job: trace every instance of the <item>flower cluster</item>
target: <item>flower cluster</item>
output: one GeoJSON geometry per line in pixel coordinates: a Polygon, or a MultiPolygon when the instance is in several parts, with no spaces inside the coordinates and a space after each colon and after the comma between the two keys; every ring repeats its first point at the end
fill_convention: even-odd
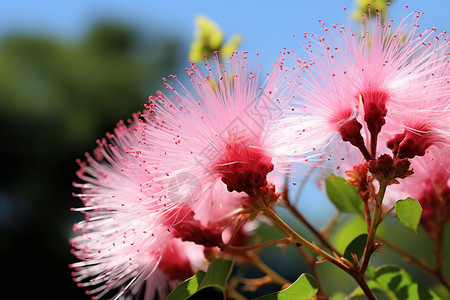
{"type": "Polygon", "coordinates": [[[421,223],[432,238],[439,236],[448,218],[448,161],[445,157],[450,139],[448,116],[450,109],[450,78],[449,41],[445,32],[438,32],[434,27],[420,31],[418,21],[422,13],[417,11],[408,15],[394,28],[392,19],[383,24],[380,10],[376,12],[374,25],[371,18],[370,12],[362,17],[362,33],[355,33],[349,28],[335,24],[327,29],[322,21],[323,36],[304,34],[304,47],[309,59],[297,58],[297,94],[305,113],[316,119],[322,131],[336,140],[332,145],[336,159],[332,160],[338,174],[350,177],[349,182],[357,188],[361,198],[365,203],[372,197],[377,197],[376,186],[384,181],[388,184],[398,184],[387,191],[385,206],[392,207],[397,200],[408,197],[418,198],[423,210],[421,223]]]}
{"type": "Polygon", "coordinates": [[[174,76],[170,76],[177,89],[164,79],[168,95],[159,92],[150,98],[143,114],[135,115],[128,126],[120,122],[114,133],[101,141],[93,156],[87,155],[87,162],[80,162],[79,178],[85,182],[74,185],[82,190],[79,195],[85,206],[76,210],[86,213],[86,220],[76,224],[74,228],[80,234],[72,240],[74,254],[83,261],[73,264],[75,280],[82,286],[100,286],[88,292],[100,298],[120,287],[119,297],[124,293],[133,297],[146,282],[148,294],[153,295],[156,287],[160,298],[164,297],[173,284],[192,275],[194,270],[201,269],[206,261],[202,251],[209,247],[225,248],[222,235],[235,238],[230,243],[239,244],[245,243],[245,228],[236,227],[235,216],[244,210],[242,203],[248,203],[248,196],[263,195],[276,202],[277,194],[266,176],[273,171],[279,174],[290,172],[292,163],[306,161],[306,144],[303,148],[296,145],[299,138],[297,118],[281,119],[292,97],[283,80],[282,59],[278,62],[274,72],[266,75],[266,83],[259,85],[259,67],[249,71],[246,53],[241,56],[234,54],[224,65],[215,60],[215,70],[205,63],[208,75],[204,76],[194,63],[186,71],[194,90],[189,90],[174,76]]]}
{"type": "Polygon", "coordinates": [[[122,291],[117,294],[117,299],[128,289],[130,295],[136,295],[142,292],[141,288],[145,283],[147,299],[157,291],[161,296],[167,294],[168,289],[174,287],[178,282],[193,274],[193,270],[206,267],[203,261],[203,247],[190,242],[184,243],[173,238],[173,234],[168,230],[171,223],[170,216],[162,204],[153,199],[151,190],[145,189],[145,184],[150,178],[132,152],[144,133],[145,126],[139,118],[143,117],[136,113],[128,126],[120,122],[112,135],[108,133],[107,138],[97,142],[99,146],[91,157],[88,153],[86,162],[79,161],[80,169],[76,175],[85,182],[73,184],[82,191],[77,196],[84,201],[84,207],[75,210],[85,213],[85,220],[75,224],[74,229],[80,233],[71,240],[74,254],[82,261],[72,264],[74,280],[81,286],[90,288],[87,292],[95,298],[100,298],[121,287],[122,291]]]}
{"type": "MultiPolygon", "coordinates": [[[[150,97],[143,113],[135,114],[129,124],[119,123],[114,133],[99,141],[97,149],[82,162],[78,175],[83,183],[74,183],[85,206],[74,210],[85,213],[85,220],[74,225],[77,234],[72,240],[73,252],[80,261],[71,265],[74,279],[95,298],[110,297],[130,299],[143,293],[145,299],[164,298],[175,285],[207,266],[208,259],[230,255],[229,245],[244,245],[249,235],[247,224],[262,212],[273,217],[271,206],[278,202],[280,196],[277,176],[286,176],[298,171],[301,166],[316,167],[313,161],[328,161],[348,174],[369,211],[368,203],[376,194],[375,187],[379,185],[383,195],[386,186],[397,183],[418,198],[424,209],[423,224],[430,233],[449,219],[449,215],[439,213],[449,211],[448,159],[438,159],[436,154],[450,145],[450,126],[447,118],[450,108],[450,80],[447,37],[432,27],[419,32],[420,11],[407,15],[395,28],[393,20],[384,23],[378,10],[373,25],[370,12],[362,21],[362,33],[355,33],[348,27],[335,24],[327,29],[322,21],[323,35],[304,35],[307,58],[295,57],[295,67],[285,67],[286,59],[291,53],[284,51],[270,73],[260,74],[261,66],[250,66],[246,52],[233,54],[229,59],[222,61],[217,56],[202,66],[193,63],[186,69],[188,84],[173,75],[163,81],[167,90],[150,97]]],[[[369,238],[367,256],[374,251],[369,238]]],[[[368,257],[363,257],[362,275],[368,257]]]]}
{"type": "Polygon", "coordinates": [[[415,12],[403,19],[397,27],[393,28],[393,19],[386,23],[381,23],[381,12],[377,11],[375,23],[373,26],[370,15],[362,20],[362,32],[358,35],[349,28],[335,24],[329,29],[322,23],[324,36],[303,34],[306,41],[304,47],[310,59],[298,59],[299,82],[298,94],[307,114],[314,116],[324,132],[331,136],[338,132],[344,141],[348,142],[360,149],[366,160],[375,159],[377,152],[385,151],[386,146],[392,149],[393,154],[401,158],[421,156],[429,146],[444,146],[449,139],[450,129],[446,117],[449,107],[449,79],[448,40],[443,32],[438,33],[435,28],[427,28],[424,32],[418,33],[420,12],[415,12]],[[384,143],[377,143],[379,138],[383,139],[384,143]]]}

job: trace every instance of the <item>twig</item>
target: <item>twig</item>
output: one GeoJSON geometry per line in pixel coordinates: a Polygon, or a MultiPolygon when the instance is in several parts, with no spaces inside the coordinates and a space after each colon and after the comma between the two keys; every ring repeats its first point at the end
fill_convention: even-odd
{"type": "Polygon", "coordinates": [[[389,209],[384,212],[381,218],[382,219],[384,219],[390,211],[392,211],[395,207],[395,205],[393,205],[393,206],[389,208],[389,209]]]}
{"type": "MultiPolygon", "coordinates": [[[[315,229],[297,209],[292,204],[290,200],[288,188],[288,184],[285,184],[285,192],[283,193],[284,203],[285,205],[294,216],[307,227],[310,232],[319,239],[320,243],[329,250],[333,252],[338,253],[338,252],[323,236],[319,231],[315,229]]],[[[300,191],[304,188],[305,184],[305,180],[300,187],[300,191]]],[[[313,171],[311,171],[306,178],[308,179],[311,175],[313,171]]],[[[296,197],[300,195],[297,190],[297,194],[296,197]]]]}
{"type": "Polygon", "coordinates": [[[244,246],[235,246],[229,245],[225,248],[222,250],[232,252],[236,251],[243,252],[255,250],[272,244],[278,244],[283,243],[288,244],[292,243],[292,239],[290,238],[281,238],[283,239],[278,239],[269,241],[254,245],[244,246]]]}
{"type": "Polygon", "coordinates": [[[271,207],[267,207],[263,200],[258,198],[254,201],[258,201],[259,207],[267,217],[273,221],[276,226],[288,236],[292,238],[295,241],[304,246],[312,251],[340,268],[352,276],[364,292],[369,300],[376,300],[376,297],[368,286],[365,280],[364,275],[359,272],[346,264],[344,260],[343,260],[338,257],[334,257],[324,251],[320,248],[313,242],[311,243],[302,237],[282,220],[278,216],[272,209],[271,207]]]}
{"type": "Polygon", "coordinates": [[[326,248],[331,251],[339,254],[339,252],[325,239],[321,233],[312,226],[298,210],[294,207],[293,207],[289,201],[289,199],[285,199],[285,204],[286,206],[296,218],[302,222],[314,236],[318,238],[321,244],[326,248]]]}
{"type": "Polygon", "coordinates": [[[380,218],[382,209],[382,203],[387,186],[387,181],[381,181],[380,186],[378,194],[378,198],[375,202],[375,206],[374,211],[368,232],[366,244],[364,251],[360,270],[361,274],[364,274],[368,266],[369,261],[371,256],[374,251],[374,242],[375,236],[378,226],[380,222],[380,218]]]}

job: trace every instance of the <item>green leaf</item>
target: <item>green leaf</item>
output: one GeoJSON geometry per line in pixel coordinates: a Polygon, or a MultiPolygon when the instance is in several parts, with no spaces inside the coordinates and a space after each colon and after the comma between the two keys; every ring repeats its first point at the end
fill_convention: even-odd
{"type": "MultiPolygon", "coordinates": [[[[375,292],[377,290],[382,292],[391,299],[406,300],[410,299],[425,300],[436,300],[440,299],[434,292],[421,285],[412,279],[412,278],[405,270],[393,265],[385,265],[376,269],[374,279],[368,282],[369,287],[375,292]]],[[[362,290],[359,288],[352,293],[351,297],[357,296],[362,294],[362,290]]]]}
{"type": "Polygon", "coordinates": [[[335,175],[330,175],[326,180],[326,191],[327,195],[331,202],[335,205],[338,210],[342,212],[357,213],[363,216],[363,203],[357,191],[357,188],[351,185],[343,178],[335,175]]]}
{"type": "Polygon", "coordinates": [[[415,232],[417,232],[417,228],[420,221],[421,216],[422,212],[422,209],[419,203],[416,199],[410,198],[409,197],[405,199],[397,201],[395,205],[395,212],[400,223],[411,229],[415,232]]]}
{"type": "Polygon", "coordinates": [[[376,269],[376,275],[374,281],[378,283],[381,287],[395,295],[396,299],[418,299],[423,300],[440,299],[433,291],[429,290],[412,279],[412,277],[404,270],[399,267],[392,265],[386,265],[380,267],[376,269]]]}
{"type": "Polygon", "coordinates": [[[187,279],[178,285],[168,296],[166,300],[171,300],[186,299],[197,291],[199,286],[203,279],[206,273],[204,271],[200,270],[199,270],[191,278],[187,279]]]}
{"type": "Polygon", "coordinates": [[[365,273],[365,276],[371,279],[375,278],[376,274],[376,271],[374,267],[372,266],[368,266],[365,273]]]}
{"type": "Polygon", "coordinates": [[[298,300],[309,299],[313,297],[317,294],[318,288],[316,279],[312,275],[304,273],[293,283],[287,288],[278,292],[263,296],[255,299],[256,300],[298,300]]]}
{"type": "Polygon", "coordinates": [[[442,299],[450,299],[450,290],[449,290],[442,284],[436,284],[432,286],[432,290],[442,299]]]}
{"type": "Polygon", "coordinates": [[[340,253],[343,253],[347,247],[347,246],[353,239],[362,234],[367,233],[367,226],[364,220],[358,216],[352,215],[345,223],[341,225],[333,235],[332,239],[335,247],[340,253]]]}
{"type": "Polygon", "coordinates": [[[365,247],[367,239],[367,234],[361,234],[352,240],[345,250],[343,257],[350,261],[351,263],[355,263],[353,257],[352,258],[352,253],[357,255],[358,259],[358,263],[361,258],[364,252],[365,247]]]}
{"type": "Polygon", "coordinates": [[[224,288],[227,282],[232,270],[233,266],[233,261],[226,259],[217,259],[210,263],[210,264],[204,278],[199,286],[199,290],[206,287],[215,286],[222,289],[224,288]]]}
{"type": "Polygon", "coordinates": [[[233,261],[225,259],[217,259],[211,262],[206,273],[202,271],[198,271],[194,276],[186,280],[177,286],[168,296],[166,300],[204,299],[208,295],[214,294],[215,295],[221,294],[224,300],[225,298],[225,287],[229,277],[233,268],[233,261]]]}
{"type": "Polygon", "coordinates": [[[332,295],[331,299],[336,300],[345,300],[347,296],[347,294],[343,292],[339,291],[336,292],[332,295]]]}

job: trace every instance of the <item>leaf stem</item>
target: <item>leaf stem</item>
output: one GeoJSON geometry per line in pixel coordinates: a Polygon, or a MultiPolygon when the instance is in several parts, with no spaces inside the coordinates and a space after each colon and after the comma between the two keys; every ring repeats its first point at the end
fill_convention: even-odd
{"type": "Polygon", "coordinates": [[[320,248],[313,242],[311,243],[302,237],[282,220],[278,216],[273,210],[272,208],[266,205],[261,197],[256,197],[255,201],[259,208],[268,218],[272,220],[275,225],[289,237],[299,244],[298,246],[303,246],[308,249],[327,260],[338,267],[343,270],[355,279],[355,280],[362,289],[366,295],[369,300],[376,300],[375,296],[367,284],[364,277],[363,273],[361,273],[352,266],[347,265],[344,260],[339,259],[335,253],[336,257],[332,256],[320,248]]]}
{"type": "Polygon", "coordinates": [[[367,199],[365,202],[364,200],[364,211],[365,219],[367,226],[367,231],[369,232],[370,229],[371,219],[370,209],[369,204],[367,199]]]}
{"type": "Polygon", "coordinates": [[[360,273],[355,274],[351,274],[354,272],[350,272],[352,273],[349,273],[355,280],[364,292],[366,296],[369,300],[377,300],[377,299],[365,280],[363,275],[359,274],[360,273]]]}
{"type": "Polygon", "coordinates": [[[329,250],[338,254],[341,256],[337,250],[327,241],[322,234],[311,225],[306,219],[290,202],[288,197],[286,198],[285,199],[285,204],[286,206],[289,210],[300,222],[304,224],[313,235],[318,238],[320,242],[323,246],[329,250]]]}
{"type": "Polygon", "coordinates": [[[395,205],[393,205],[393,206],[386,210],[383,214],[381,218],[382,219],[384,219],[390,211],[392,211],[395,207],[395,205]]]}
{"type": "Polygon", "coordinates": [[[369,261],[371,256],[374,251],[374,241],[376,232],[381,219],[380,218],[382,210],[382,202],[386,191],[387,185],[387,181],[381,181],[379,190],[378,194],[378,198],[375,202],[374,212],[371,221],[370,226],[368,231],[368,235],[363,255],[360,271],[361,274],[364,274],[368,266],[369,261]]]}
{"type": "Polygon", "coordinates": [[[236,252],[234,251],[243,252],[255,250],[272,244],[279,244],[283,243],[285,244],[289,244],[293,241],[289,238],[284,238],[280,239],[272,240],[269,241],[254,245],[244,246],[234,246],[230,245],[223,249],[221,249],[225,251],[236,252]]]}
{"type": "Polygon", "coordinates": [[[301,245],[304,246],[312,251],[328,260],[337,266],[346,268],[346,266],[335,258],[324,251],[318,247],[315,243],[311,243],[302,237],[282,220],[278,216],[273,210],[272,208],[268,207],[260,200],[260,207],[264,214],[272,220],[278,228],[279,228],[288,236],[301,245]]]}

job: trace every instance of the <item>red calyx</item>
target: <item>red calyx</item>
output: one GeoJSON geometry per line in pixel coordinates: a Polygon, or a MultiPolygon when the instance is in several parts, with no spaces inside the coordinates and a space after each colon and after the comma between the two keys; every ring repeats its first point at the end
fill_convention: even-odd
{"type": "Polygon", "coordinates": [[[413,158],[416,156],[423,156],[427,148],[432,144],[428,135],[425,133],[421,135],[411,132],[405,129],[404,132],[396,135],[391,139],[387,143],[387,147],[391,149],[394,155],[398,156],[400,158],[413,158]]]}
{"type": "Polygon", "coordinates": [[[364,105],[364,110],[365,114],[364,116],[364,120],[367,124],[367,127],[372,136],[377,136],[381,130],[382,126],[385,125],[385,118],[387,113],[386,104],[388,97],[386,93],[379,91],[368,91],[361,95],[364,105]]]}
{"type": "Polygon", "coordinates": [[[250,195],[252,194],[260,188],[266,186],[267,182],[266,178],[267,174],[273,170],[274,166],[271,162],[271,157],[265,155],[260,148],[252,146],[240,141],[230,143],[226,147],[226,152],[217,164],[216,170],[221,176],[222,181],[227,185],[228,191],[244,192],[250,195]]]}
{"type": "Polygon", "coordinates": [[[181,238],[182,241],[190,241],[203,246],[207,247],[211,247],[218,246],[223,244],[222,239],[222,230],[216,226],[205,227],[199,221],[194,218],[194,212],[190,208],[184,207],[174,211],[170,215],[166,222],[166,224],[170,226],[169,230],[173,233],[175,237],[181,238]]]}

